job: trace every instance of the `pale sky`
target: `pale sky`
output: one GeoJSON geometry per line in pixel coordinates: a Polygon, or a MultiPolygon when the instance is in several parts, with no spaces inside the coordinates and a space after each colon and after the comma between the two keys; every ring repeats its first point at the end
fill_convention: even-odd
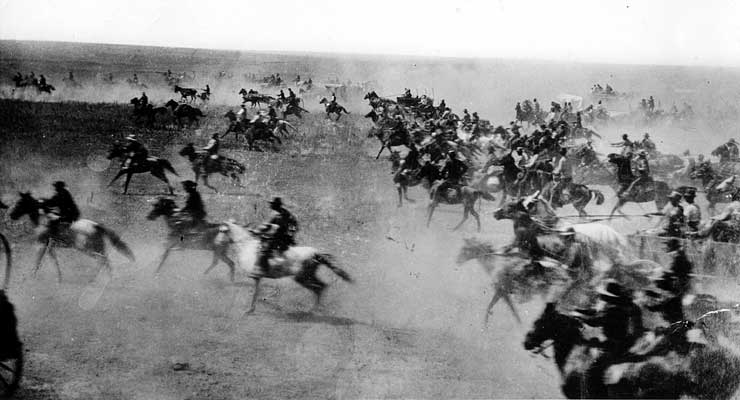
{"type": "Polygon", "coordinates": [[[124,0],[108,1],[0,0],[0,39],[48,40],[266,51],[328,52],[463,57],[482,57],[649,64],[706,65],[740,66],[740,2],[720,0],[644,0],[638,1],[626,0],[447,0],[443,1],[399,0],[269,0],[201,1],[124,0]]]}

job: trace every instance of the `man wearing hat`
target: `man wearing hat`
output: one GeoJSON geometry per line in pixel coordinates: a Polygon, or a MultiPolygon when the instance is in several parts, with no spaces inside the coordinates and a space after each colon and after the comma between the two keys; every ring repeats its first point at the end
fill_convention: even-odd
{"type": "Polygon", "coordinates": [[[684,210],[680,203],[682,196],[678,191],[672,191],[668,196],[669,203],[665,206],[661,212],[662,215],[658,225],[662,225],[661,232],[657,235],[667,237],[673,237],[678,238],[682,237],[682,229],[685,224],[685,219],[684,210]]]}
{"type": "Polygon", "coordinates": [[[635,161],[635,169],[637,173],[637,178],[631,183],[629,188],[627,192],[630,193],[635,186],[643,184],[653,181],[650,175],[650,170],[649,163],[647,157],[647,152],[641,149],[635,161]]]}
{"type": "Polygon", "coordinates": [[[464,183],[465,174],[468,172],[468,166],[462,161],[458,159],[454,150],[450,150],[447,154],[447,160],[444,167],[441,171],[441,175],[444,180],[437,188],[438,191],[446,190],[452,188],[458,190],[464,183]]]}
{"type": "Polygon", "coordinates": [[[641,149],[645,150],[648,154],[654,154],[656,151],[656,147],[655,143],[651,140],[649,134],[645,133],[643,139],[640,144],[641,149]]]}
{"type": "Polygon", "coordinates": [[[694,201],[696,196],[696,188],[690,188],[685,192],[683,197],[687,204],[684,208],[684,213],[686,218],[687,232],[693,233],[698,232],[701,219],[701,213],[700,208],[696,205],[694,201]]]}
{"type": "Polygon", "coordinates": [[[189,228],[193,229],[206,225],[205,218],[207,214],[201,197],[197,189],[197,183],[190,180],[182,181],[182,185],[188,196],[185,205],[180,211],[181,213],[190,217],[191,221],[189,228]]]}
{"type": "Polygon", "coordinates": [[[550,202],[554,204],[560,204],[562,191],[569,186],[572,181],[572,166],[570,161],[567,156],[567,148],[564,147],[559,150],[560,156],[556,162],[553,171],[553,180],[554,184],[551,196],[550,202]]]}
{"type": "Polygon", "coordinates": [[[731,161],[736,161],[740,159],[740,151],[738,148],[738,144],[733,137],[724,145],[727,153],[720,153],[720,162],[731,161]]]}
{"type": "Polygon", "coordinates": [[[203,149],[207,154],[205,162],[205,166],[207,170],[215,170],[219,163],[220,156],[218,154],[220,146],[220,142],[218,137],[218,133],[214,132],[211,137],[211,138],[207,144],[203,149]]]}
{"type": "Polygon", "coordinates": [[[148,98],[145,92],[142,92],[142,94],[139,100],[140,100],[140,106],[141,108],[145,108],[149,103],[148,102],[148,98]]]}
{"type": "Polygon", "coordinates": [[[273,214],[270,220],[259,229],[262,239],[262,245],[259,259],[257,265],[266,273],[269,268],[269,260],[275,251],[282,253],[290,247],[296,245],[294,237],[298,229],[298,224],[296,219],[288,210],[284,208],[280,197],[276,197],[269,203],[273,214]]]}
{"type": "Polygon", "coordinates": [[[80,212],[70,192],[67,190],[65,182],[61,181],[55,181],[53,185],[55,192],[52,197],[43,201],[43,208],[51,215],[48,233],[54,236],[60,236],[62,226],[67,228],[73,223],[78,220],[80,216],[80,212]]]}
{"type": "Polygon", "coordinates": [[[634,150],[634,146],[633,142],[629,140],[629,138],[627,134],[623,134],[622,137],[622,141],[610,144],[614,147],[622,147],[621,155],[625,156],[627,153],[635,151],[634,150]]]}
{"type": "Polygon", "coordinates": [[[135,135],[131,134],[124,139],[126,140],[125,151],[127,156],[123,164],[122,168],[127,169],[138,165],[146,160],[148,156],[148,149],[140,142],[138,140],[135,135]]]}
{"type": "MultiPolygon", "coordinates": [[[[605,304],[604,309],[595,315],[584,318],[581,321],[590,326],[601,327],[605,340],[601,345],[603,352],[592,364],[587,373],[590,383],[589,387],[606,389],[603,380],[603,374],[609,366],[628,354],[629,350],[644,331],[641,309],[633,302],[631,294],[626,288],[614,281],[610,281],[604,289],[596,290],[605,304]]],[[[603,395],[596,395],[593,397],[602,398],[607,397],[605,391],[603,395]]]]}

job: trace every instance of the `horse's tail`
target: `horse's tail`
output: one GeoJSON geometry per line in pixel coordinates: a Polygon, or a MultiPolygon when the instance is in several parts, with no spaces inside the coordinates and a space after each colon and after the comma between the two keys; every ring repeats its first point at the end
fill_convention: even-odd
{"type": "Polygon", "coordinates": [[[352,283],[353,281],[349,274],[345,271],[339,267],[333,264],[333,256],[329,254],[325,253],[319,253],[314,256],[314,260],[318,263],[326,266],[342,279],[345,281],[352,283]]]}
{"type": "Polygon", "coordinates": [[[173,167],[169,161],[165,159],[159,159],[159,164],[166,170],[179,177],[179,174],[175,171],[173,167]]]}
{"type": "Polygon", "coordinates": [[[590,195],[591,193],[592,198],[596,198],[596,203],[597,205],[601,205],[605,202],[605,198],[602,192],[598,190],[589,190],[590,195]]]}
{"type": "Polygon", "coordinates": [[[127,258],[134,263],[135,258],[133,253],[126,243],[113,231],[99,224],[96,227],[103,236],[107,237],[112,245],[127,258]]]}
{"type": "Polygon", "coordinates": [[[11,275],[12,263],[12,256],[11,251],[10,244],[7,239],[4,235],[0,234],[0,242],[2,242],[3,247],[6,259],[5,275],[3,283],[2,290],[7,290],[9,283],[11,275]]]}

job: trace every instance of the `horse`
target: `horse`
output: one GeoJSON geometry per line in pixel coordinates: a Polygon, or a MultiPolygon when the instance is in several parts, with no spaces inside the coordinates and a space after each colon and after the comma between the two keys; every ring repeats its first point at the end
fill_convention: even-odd
{"type": "Polygon", "coordinates": [[[180,93],[181,95],[181,101],[190,98],[189,102],[190,102],[194,101],[197,95],[197,90],[192,88],[184,88],[177,85],[175,85],[174,88],[174,92],[176,93],[180,93]]]}
{"type": "Polygon", "coordinates": [[[337,115],[337,122],[341,117],[342,113],[349,114],[351,113],[344,108],[344,107],[336,103],[331,102],[324,97],[319,102],[319,104],[323,104],[325,107],[325,111],[328,119],[332,113],[337,115]]]}
{"type": "Polygon", "coordinates": [[[253,109],[256,105],[260,109],[262,104],[269,104],[276,99],[270,95],[265,95],[250,91],[248,92],[243,88],[238,92],[242,97],[243,103],[250,102],[253,109]]]}
{"type": "MultiPolygon", "coordinates": [[[[689,174],[690,179],[699,179],[702,185],[705,189],[705,193],[708,204],[708,210],[711,215],[716,208],[716,204],[721,203],[730,203],[732,192],[725,182],[728,176],[722,176],[707,163],[692,170],[689,174]]],[[[681,187],[678,192],[682,192],[681,187]]]]}
{"type": "Polygon", "coordinates": [[[208,183],[208,175],[215,173],[219,173],[224,176],[231,178],[233,184],[241,187],[241,180],[240,176],[246,171],[246,167],[242,164],[235,160],[227,157],[220,156],[216,163],[206,163],[208,155],[205,151],[197,151],[192,143],[188,143],[184,148],[180,150],[179,155],[189,158],[195,177],[195,182],[202,178],[205,186],[217,192],[219,191],[208,183]]]}
{"type": "Polygon", "coordinates": [[[144,117],[148,125],[153,125],[157,118],[163,116],[170,116],[170,109],[163,106],[155,107],[151,104],[147,104],[146,106],[142,106],[139,98],[135,97],[130,100],[130,104],[134,105],[134,116],[144,117]]]}
{"type": "Polygon", "coordinates": [[[263,141],[268,142],[274,145],[275,141],[282,146],[282,140],[275,134],[281,130],[287,132],[286,125],[290,125],[285,121],[280,124],[276,124],[276,127],[272,131],[266,123],[260,121],[256,123],[252,123],[245,133],[248,144],[248,148],[250,151],[254,150],[254,143],[257,141],[263,141]]]}
{"type": "MultiPolygon", "coordinates": [[[[172,165],[168,160],[162,158],[148,157],[147,159],[137,163],[133,163],[127,168],[121,168],[120,170],[107,186],[111,186],[117,179],[126,174],[124,186],[124,194],[126,194],[128,189],[129,183],[134,174],[145,173],[151,173],[151,175],[166,183],[170,194],[174,194],[174,190],[165,173],[166,170],[179,177],[172,165]]],[[[125,147],[118,142],[114,142],[108,153],[107,158],[109,160],[116,158],[124,160],[127,156],[125,147]]]]}
{"type": "Polygon", "coordinates": [[[302,112],[309,113],[309,111],[301,107],[297,104],[287,104],[285,108],[282,112],[283,120],[286,120],[288,115],[294,115],[300,119],[302,119],[302,112]]]}
{"type": "Polygon", "coordinates": [[[220,232],[219,228],[220,224],[209,223],[196,231],[187,230],[182,227],[182,222],[177,216],[178,211],[174,200],[162,197],[159,197],[154,203],[152,209],[147,216],[147,220],[155,220],[160,216],[164,218],[169,229],[169,233],[166,240],[165,250],[156,269],[156,273],[159,273],[164,264],[171,250],[200,250],[211,251],[213,254],[212,264],[205,270],[204,275],[209,272],[217,265],[219,260],[223,261],[229,267],[230,273],[230,279],[233,283],[235,272],[235,263],[227,256],[228,245],[218,240],[216,240],[220,232]]]}
{"type": "Polygon", "coordinates": [[[412,140],[409,133],[405,128],[403,129],[383,128],[373,127],[369,133],[369,136],[376,136],[381,143],[380,149],[376,157],[378,160],[383,150],[387,148],[390,152],[392,147],[404,145],[411,148],[412,140]]]}
{"type": "Polygon", "coordinates": [[[99,223],[85,219],[80,219],[74,222],[62,232],[53,235],[49,233],[49,218],[45,211],[43,216],[41,212],[44,207],[42,203],[33,197],[30,192],[19,192],[20,198],[11,211],[10,216],[12,220],[17,220],[26,214],[35,227],[43,226],[46,232],[38,231],[36,239],[40,247],[37,253],[34,275],[38,272],[44,255],[48,252],[54,261],[58,272],[58,279],[61,283],[62,276],[55,248],[73,248],[97,259],[101,269],[104,268],[111,273],[112,268],[107,255],[106,240],[121,253],[132,262],[136,261],[134,255],[128,246],[115,232],[99,223]]]}
{"type": "Polygon", "coordinates": [[[171,99],[164,105],[171,109],[179,127],[183,126],[182,125],[182,118],[187,118],[191,126],[193,122],[199,123],[198,117],[205,117],[205,116],[200,109],[191,106],[187,104],[182,104],[178,103],[171,99]]]}
{"type": "Polygon", "coordinates": [[[541,192],[541,196],[549,200],[551,204],[555,209],[571,203],[577,211],[580,217],[586,217],[589,215],[585,210],[586,205],[591,201],[595,199],[597,205],[602,205],[605,199],[602,191],[589,189],[586,185],[574,183],[571,182],[566,184],[561,182],[564,187],[560,189],[561,192],[559,198],[553,199],[555,188],[555,181],[549,181],[543,188],[541,192]]]}
{"type": "MultiPolygon", "coordinates": [[[[404,198],[408,202],[413,202],[413,200],[409,198],[407,192],[409,187],[415,186],[421,184],[425,188],[430,189],[433,182],[441,179],[440,170],[430,163],[427,163],[416,171],[406,171],[400,172],[400,158],[396,161],[394,161],[393,170],[395,172],[393,180],[398,193],[398,207],[402,207],[404,198]]],[[[393,152],[392,154],[397,154],[397,152],[393,152]]]]}
{"type": "Polygon", "coordinates": [[[463,204],[463,218],[453,229],[453,231],[459,229],[472,213],[477,225],[477,231],[481,230],[480,216],[475,209],[475,202],[480,199],[484,199],[488,201],[495,201],[495,197],[486,192],[467,185],[459,185],[455,188],[449,188],[446,190],[438,190],[443,181],[437,181],[436,183],[432,182],[430,189],[430,202],[428,206],[426,226],[429,227],[435,209],[440,203],[453,205],[458,204],[463,204]]]}
{"type": "Polygon", "coordinates": [[[592,341],[585,338],[582,332],[583,323],[573,316],[562,314],[554,303],[548,303],[543,312],[526,335],[523,346],[526,350],[541,353],[544,349],[544,343],[551,340],[554,351],[554,360],[562,379],[561,389],[566,398],[659,398],[674,399],[684,397],[722,399],[731,399],[740,384],[740,358],[736,349],[722,344],[710,344],[702,336],[700,331],[691,327],[692,323],[682,322],[644,336],[637,342],[645,345],[647,351],[626,355],[607,366],[602,377],[589,377],[588,373],[595,359],[592,352],[594,348],[592,341]],[[594,379],[603,379],[604,385],[594,385],[594,379]],[[688,351],[677,351],[681,348],[688,348],[688,351]],[[698,339],[689,339],[697,335],[698,339]]]}
{"type": "Polygon", "coordinates": [[[260,281],[264,278],[275,279],[286,277],[292,277],[297,283],[311,291],[315,296],[314,308],[319,308],[321,297],[327,285],[316,276],[318,268],[323,265],[328,268],[343,280],[351,283],[352,279],[348,273],[334,264],[332,255],[323,253],[312,247],[300,246],[291,246],[279,257],[274,257],[269,260],[270,268],[266,271],[262,271],[257,264],[262,244],[260,240],[255,237],[253,232],[228,220],[222,224],[221,230],[228,240],[236,254],[239,266],[256,282],[248,314],[254,312],[259,292],[260,281]]]}
{"type": "Polygon", "coordinates": [[[625,204],[629,202],[643,203],[648,202],[654,202],[658,210],[662,210],[668,202],[667,196],[672,191],[666,182],[651,180],[637,185],[634,183],[636,178],[632,172],[630,158],[613,153],[608,155],[608,161],[616,165],[618,182],[622,185],[627,185],[630,181],[628,188],[622,193],[610,214],[612,217],[618,210],[622,215],[621,207],[625,204]]]}
{"type": "Polygon", "coordinates": [[[713,150],[710,154],[720,159],[719,163],[738,161],[735,154],[730,149],[725,143],[713,150]]]}

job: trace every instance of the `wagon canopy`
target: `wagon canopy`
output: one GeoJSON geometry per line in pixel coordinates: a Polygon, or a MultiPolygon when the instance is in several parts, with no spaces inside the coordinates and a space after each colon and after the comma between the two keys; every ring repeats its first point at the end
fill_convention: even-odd
{"type": "Polygon", "coordinates": [[[583,97],[579,96],[567,94],[561,94],[556,97],[558,103],[562,104],[566,102],[571,103],[574,111],[579,111],[583,109],[583,97]]]}

